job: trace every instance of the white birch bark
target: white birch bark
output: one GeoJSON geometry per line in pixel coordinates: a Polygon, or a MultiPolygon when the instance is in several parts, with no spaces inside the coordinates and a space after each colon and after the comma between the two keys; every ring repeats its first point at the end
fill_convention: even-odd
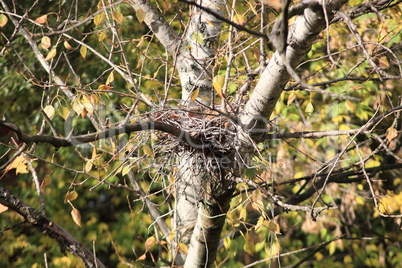
{"type": "MultiPolygon", "coordinates": [[[[277,51],[271,59],[261,76],[243,111],[239,117],[239,120],[245,130],[249,131],[252,137],[256,138],[257,140],[262,138],[266,132],[267,123],[273,111],[281,93],[290,78],[285,66],[282,64],[280,56],[277,51]]],[[[315,8],[306,8],[301,16],[299,16],[291,26],[289,32],[286,53],[286,60],[290,63],[293,68],[297,66],[310,49],[312,44],[317,38],[318,34],[326,27],[326,23],[322,7],[315,8]]],[[[319,1],[325,4],[329,20],[333,17],[333,11],[337,10],[348,1],[345,0],[336,0],[324,1],[319,1]]]]}
{"type": "MultiPolygon", "coordinates": [[[[182,266],[186,260],[186,267],[195,267],[196,263],[206,263],[210,265],[215,259],[216,251],[229,202],[233,188],[229,192],[229,198],[223,190],[224,199],[222,203],[227,205],[217,204],[215,193],[205,190],[212,189],[211,184],[216,182],[216,178],[212,178],[210,170],[206,169],[201,156],[183,152],[178,159],[178,169],[175,187],[175,206],[174,217],[172,225],[175,236],[171,246],[174,259],[174,265],[182,266]],[[179,243],[189,246],[188,250],[189,260],[185,251],[179,250],[179,243]],[[207,218],[214,218],[208,226],[214,226],[211,230],[204,226],[207,218]],[[216,217],[215,213],[219,213],[220,217],[216,217]],[[193,239],[193,232],[197,235],[193,239]],[[209,239],[203,240],[203,236],[209,239]],[[200,215],[197,210],[202,211],[200,215]]],[[[192,92],[198,90],[197,101],[207,105],[211,103],[213,91],[212,85],[214,61],[221,29],[223,23],[207,12],[194,7],[185,35],[179,40],[176,33],[172,30],[158,10],[147,0],[131,0],[130,2],[138,14],[144,16],[143,20],[154,33],[164,47],[172,54],[176,61],[182,89],[182,101],[184,105],[194,105],[190,98],[192,92]]],[[[198,0],[197,3],[222,16],[226,9],[227,0],[198,0]]]]}
{"type": "MultiPolygon", "coordinates": [[[[183,153],[179,160],[179,176],[176,188],[175,212],[174,225],[176,249],[179,242],[189,245],[187,257],[183,251],[176,251],[175,265],[189,267],[199,267],[198,264],[209,264],[215,260],[216,250],[225,216],[210,236],[212,229],[208,229],[204,225],[206,218],[215,217],[212,211],[204,201],[208,199],[214,199],[212,192],[206,191],[217,178],[213,178],[202,162],[202,157],[183,153]],[[206,240],[202,239],[206,237],[212,237],[206,240]]],[[[182,89],[182,98],[183,104],[193,104],[190,97],[192,92],[199,90],[197,101],[207,105],[211,103],[213,91],[212,81],[213,77],[213,69],[222,23],[212,15],[197,8],[194,8],[183,43],[180,54],[177,58],[177,63],[182,89]]],[[[224,15],[226,0],[204,0],[197,3],[220,15],[224,15]]],[[[219,212],[225,215],[226,211],[219,212]]]]}
{"type": "MultiPolygon", "coordinates": [[[[214,61],[221,30],[222,26],[222,22],[212,15],[195,7],[191,15],[192,17],[189,23],[183,42],[180,55],[177,61],[177,66],[180,78],[182,89],[182,100],[186,103],[190,103],[190,94],[199,88],[199,92],[197,100],[207,105],[211,102],[213,89],[212,85],[214,61]]],[[[198,0],[195,2],[223,17],[227,1],[225,0],[198,0]]]]}

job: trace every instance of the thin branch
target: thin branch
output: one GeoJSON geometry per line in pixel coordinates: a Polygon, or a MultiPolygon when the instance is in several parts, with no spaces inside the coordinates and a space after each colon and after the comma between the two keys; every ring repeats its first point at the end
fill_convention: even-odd
{"type": "Polygon", "coordinates": [[[36,190],[38,194],[39,198],[40,207],[40,211],[41,215],[45,217],[46,216],[45,211],[45,204],[43,196],[40,185],[40,181],[39,180],[38,175],[30,159],[26,154],[23,154],[26,160],[27,165],[32,175],[36,190]]]}
{"type": "Polygon", "coordinates": [[[211,10],[210,9],[196,3],[196,2],[185,0],[180,0],[180,1],[196,7],[212,15],[218,19],[228,24],[241,31],[243,31],[258,37],[260,37],[268,41],[269,41],[269,38],[266,34],[259,32],[254,31],[248,28],[238,24],[222,16],[211,10]]]}
{"type": "Polygon", "coordinates": [[[314,131],[299,132],[289,133],[285,133],[279,134],[275,133],[271,134],[267,134],[266,139],[279,139],[296,138],[313,139],[317,139],[330,136],[353,135],[370,135],[373,130],[378,123],[390,115],[402,111],[402,104],[401,106],[397,106],[393,108],[374,118],[368,122],[362,127],[357,129],[343,130],[314,131]],[[370,128],[372,130],[366,130],[370,128]],[[364,130],[361,129],[364,127],[364,130]]]}
{"type": "MultiPolygon", "coordinates": [[[[371,13],[374,12],[372,7],[375,7],[377,11],[379,11],[399,5],[402,1],[402,0],[399,0],[395,2],[392,1],[394,0],[379,0],[374,2],[368,1],[355,7],[349,11],[347,13],[350,18],[356,18],[365,14],[371,13]]],[[[343,19],[339,16],[335,16],[330,22],[330,24],[332,24],[338,22],[343,19]]]]}

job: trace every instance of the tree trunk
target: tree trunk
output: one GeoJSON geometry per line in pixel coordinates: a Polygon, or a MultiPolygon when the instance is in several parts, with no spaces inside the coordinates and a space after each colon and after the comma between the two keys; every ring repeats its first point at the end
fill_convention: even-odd
{"type": "MultiPolygon", "coordinates": [[[[251,96],[239,118],[243,128],[251,134],[254,139],[258,140],[263,138],[266,131],[267,124],[278,100],[282,91],[290,78],[285,66],[278,51],[273,56],[261,76],[251,96]]],[[[311,46],[321,31],[326,28],[326,22],[322,6],[319,5],[311,8],[305,8],[303,14],[297,17],[296,21],[291,25],[287,42],[287,47],[285,55],[287,60],[294,69],[311,48],[311,46]]],[[[326,11],[328,15],[328,21],[330,21],[334,15],[333,11],[337,10],[348,1],[344,0],[334,0],[332,1],[324,1],[326,11]]]]}

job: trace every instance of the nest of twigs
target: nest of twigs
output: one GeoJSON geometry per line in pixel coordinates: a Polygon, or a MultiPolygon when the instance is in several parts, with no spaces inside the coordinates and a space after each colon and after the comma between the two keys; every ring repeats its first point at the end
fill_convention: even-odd
{"type": "Polygon", "coordinates": [[[174,126],[182,131],[182,135],[178,137],[164,134],[162,138],[165,144],[169,144],[170,149],[179,152],[185,151],[196,152],[201,152],[207,156],[229,156],[235,151],[236,124],[231,115],[223,113],[217,110],[213,110],[205,107],[196,106],[198,107],[175,108],[171,108],[164,110],[160,110],[155,113],[155,120],[174,126]],[[185,137],[189,135],[194,142],[185,137]]]}
{"type": "Polygon", "coordinates": [[[236,139],[237,133],[237,125],[234,116],[220,112],[220,111],[198,106],[198,107],[182,107],[157,111],[154,115],[155,120],[175,127],[181,130],[183,134],[179,137],[168,134],[161,133],[159,139],[162,143],[163,151],[168,154],[175,151],[179,157],[190,154],[197,159],[197,163],[202,165],[204,170],[209,172],[213,178],[220,178],[219,182],[225,177],[231,177],[237,170],[235,163],[238,155],[236,139]],[[186,135],[191,137],[190,142],[186,135]]]}

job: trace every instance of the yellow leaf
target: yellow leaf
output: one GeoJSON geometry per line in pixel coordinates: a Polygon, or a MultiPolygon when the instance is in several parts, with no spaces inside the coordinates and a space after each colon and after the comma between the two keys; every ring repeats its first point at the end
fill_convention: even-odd
{"type": "Polygon", "coordinates": [[[1,204],[0,205],[0,213],[2,213],[8,210],[8,207],[1,204]]]}
{"type": "Polygon", "coordinates": [[[43,189],[49,185],[50,185],[52,181],[52,177],[50,175],[46,175],[43,180],[41,184],[40,188],[43,189]]]}
{"type": "Polygon", "coordinates": [[[386,137],[389,142],[391,141],[398,136],[398,132],[395,128],[391,126],[392,127],[389,127],[386,131],[386,137]]]}
{"type": "Polygon", "coordinates": [[[94,160],[98,157],[97,152],[97,148],[95,147],[94,146],[93,151],[91,156],[91,160],[94,160]]]}
{"type": "Polygon", "coordinates": [[[151,157],[155,157],[155,155],[152,149],[152,148],[145,144],[144,143],[143,147],[142,147],[145,154],[151,157]]]}
{"type": "Polygon", "coordinates": [[[167,240],[169,243],[173,241],[175,234],[175,230],[172,230],[172,231],[168,237],[167,236],[167,240]]]}
{"type": "Polygon", "coordinates": [[[103,12],[101,13],[100,13],[96,15],[95,14],[94,20],[94,24],[97,26],[102,23],[105,18],[105,13],[103,12]]]}
{"type": "Polygon", "coordinates": [[[94,106],[89,95],[85,94],[82,97],[81,102],[83,106],[88,113],[92,115],[94,112],[94,106]]]}
{"type": "Polygon", "coordinates": [[[262,226],[263,226],[265,220],[263,216],[260,216],[255,226],[255,230],[257,230],[262,226]]]}
{"type": "Polygon", "coordinates": [[[90,172],[93,166],[93,165],[92,161],[88,160],[86,163],[84,168],[85,172],[88,172],[86,173],[90,172]]]}
{"type": "Polygon", "coordinates": [[[85,109],[82,103],[80,102],[82,101],[75,101],[72,105],[73,110],[74,110],[77,114],[82,116],[84,117],[86,116],[82,114],[85,113],[85,109]]]}
{"type": "Polygon", "coordinates": [[[105,5],[104,0],[100,0],[97,5],[98,10],[103,9],[101,8],[105,8],[105,5]]]}
{"type": "Polygon", "coordinates": [[[154,236],[150,236],[152,237],[147,238],[145,242],[145,251],[148,252],[156,243],[157,242],[154,236]]]}
{"type": "Polygon", "coordinates": [[[181,251],[186,254],[188,253],[188,248],[186,244],[185,246],[185,244],[180,242],[179,245],[179,247],[180,251],[181,251]]]}
{"type": "Polygon", "coordinates": [[[336,244],[335,241],[333,241],[328,245],[329,249],[329,255],[332,256],[335,252],[336,248],[336,244]]]}
{"type": "Polygon", "coordinates": [[[211,20],[206,19],[207,24],[211,27],[216,28],[216,25],[210,21],[211,20]]]}
{"type": "Polygon", "coordinates": [[[280,226],[276,223],[275,222],[270,220],[266,220],[265,222],[264,220],[264,225],[267,229],[276,234],[280,234],[280,226]]]}
{"type": "Polygon", "coordinates": [[[196,98],[198,97],[199,93],[200,90],[198,88],[196,91],[195,89],[192,93],[191,91],[190,98],[191,102],[195,102],[196,98]]]}
{"type": "Polygon", "coordinates": [[[90,99],[91,103],[95,105],[100,103],[101,100],[99,95],[95,94],[91,94],[90,97],[90,99]]]}
{"type": "Polygon", "coordinates": [[[55,112],[55,110],[53,106],[51,105],[47,105],[43,110],[48,117],[51,118],[54,116],[55,112]]]}
{"type": "Polygon", "coordinates": [[[230,237],[225,237],[223,242],[224,246],[224,247],[227,251],[230,247],[232,240],[231,241],[230,237]]]}
{"type": "Polygon", "coordinates": [[[101,84],[103,85],[99,85],[98,90],[110,90],[114,87],[106,85],[101,84]]]}
{"type": "Polygon", "coordinates": [[[8,20],[7,16],[3,14],[0,14],[0,27],[2,28],[7,24],[8,20]]]}
{"type": "Polygon", "coordinates": [[[139,8],[136,10],[136,15],[138,19],[139,22],[142,23],[144,21],[146,13],[145,15],[145,13],[143,9],[139,8]]]}
{"type": "Polygon", "coordinates": [[[111,84],[114,80],[114,71],[110,72],[110,73],[106,81],[106,85],[110,85],[110,82],[111,84]]]}
{"type": "Polygon", "coordinates": [[[80,53],[83,58],[86,59],[87,51],[87,47],[85,46],[81,46],[80,49],[80,53]]]}
{"type": "Polygon", "coordinates": [[[63,106],[59,108],[58,111],[59,115],[65,120],[67,119],[70,112],[71,111],[67,108],[63,106]]]}
{"type": "Polygon", "coordinates": [[[296,97],[296,95],[295,91],[293,91],[289,94],[287,102],[287,106],[288,106],[293,102],[296,97]]]}
{"type": "Polygon", "coordinates": [[[209,97],[201,95],[202,96],[198,96],[205,101],[210,101],[211,99],[209,97]]]}
{"type": "Polygon", "coordinates": [[[98,33],[98,41],[101,42],[105,39],[107,38],[107,33],[104,31],[102,31],[98,33]]]}
{"type": "Polygon", "coordinates": [[[46,50],[51,47],[51,40],[48,36],[44,36],[43,38],[42,36],[41,43],[42,48],[46,49],[46,50]]]}
{"type": "Polygon", "coordinates": [[[213,79],[213,86],[217,92],[220,97],[223,98],[223,96],[222,89],[224,85],[225,79],[222,75],[216,75],[213,79]]]}
{"type": "Polygon", "coordinates": [[[348,100],[346,100],[345,105],[347,109],[353,112],[356,112],[356,107],[353,103],[348,100]]]}
{"type": "Polygon", "coordinates": [[[122,14],[118,11],[114,11],[112,14],[114,20],[120,24],[121,26],[123,22],[123,18],[124,18],[122,14]]]}
{"type": "Polygon", "coordinates": [[[254,244],[250,242],[247,242],[245,243],[243,248],[246,253],[248,253],[248,254],[253,256],[254,254],[254,244]]]}
{"type": "Polygon", "coordinates": [[[53,47],[49,52],[46,57],[45,60],[47,61],[55,57],[57,53],[57,51],[56,47],[53,47]]]}
{"type": "Polygon", "coordinates": [[[75,191],[70,191],[72,192],[68,192],[65,197],[64,202],[65,203],[67,203],[69,200],[70,202],[76,199],[77,197],[78,199],[78,193],[75,191]]]}
{"type": "Polygon", "coordinates": [[[126,165],[122,170],[122,176],[124,176],[128,173],[129,173],[131,169],[130,165],[126,165]]]}
{"type": "Polygon", "coordinates": [[[46,22],[47,20],[47,15],[44,15],[39,17],[34,21],[37,23],[42,24],[46,22]]]}
{"type": "Polygon", "coordinates": [[[141,255],[138,259],[137,257],[136,261],[141,261],[146,259],[146,254],[141,255]]]}
{"type": "Polygon", "coordinates": [[[241,25],[245,25],[246,23],[246,19],[243,15],[239,14],[237,14],[233,17],[233,21],[237,24],[241,25]]]}
{"type": "Polygon", "coordinates": [[[23,155],[19,155],[19,156],[15,158],[13,162],[8,165],[6,169],[7,171],[15,168],[16,170],[16,174],[24,174],[28,173],[28,171],[26,163],[26,159],[23,155]]]}
{"type": "Polygon", "coordinates": [[[81,215],[78,209],[74,208],[71,212],[71,216],[72,216],[74,222],[80,227],[81,227],[81,215]]]}
{"type": "Polygon", "coordinates": [[[69,50],[74,50],[74,48],[67,42],[69,41],[64,41],[64,47],[69,50]]]}

